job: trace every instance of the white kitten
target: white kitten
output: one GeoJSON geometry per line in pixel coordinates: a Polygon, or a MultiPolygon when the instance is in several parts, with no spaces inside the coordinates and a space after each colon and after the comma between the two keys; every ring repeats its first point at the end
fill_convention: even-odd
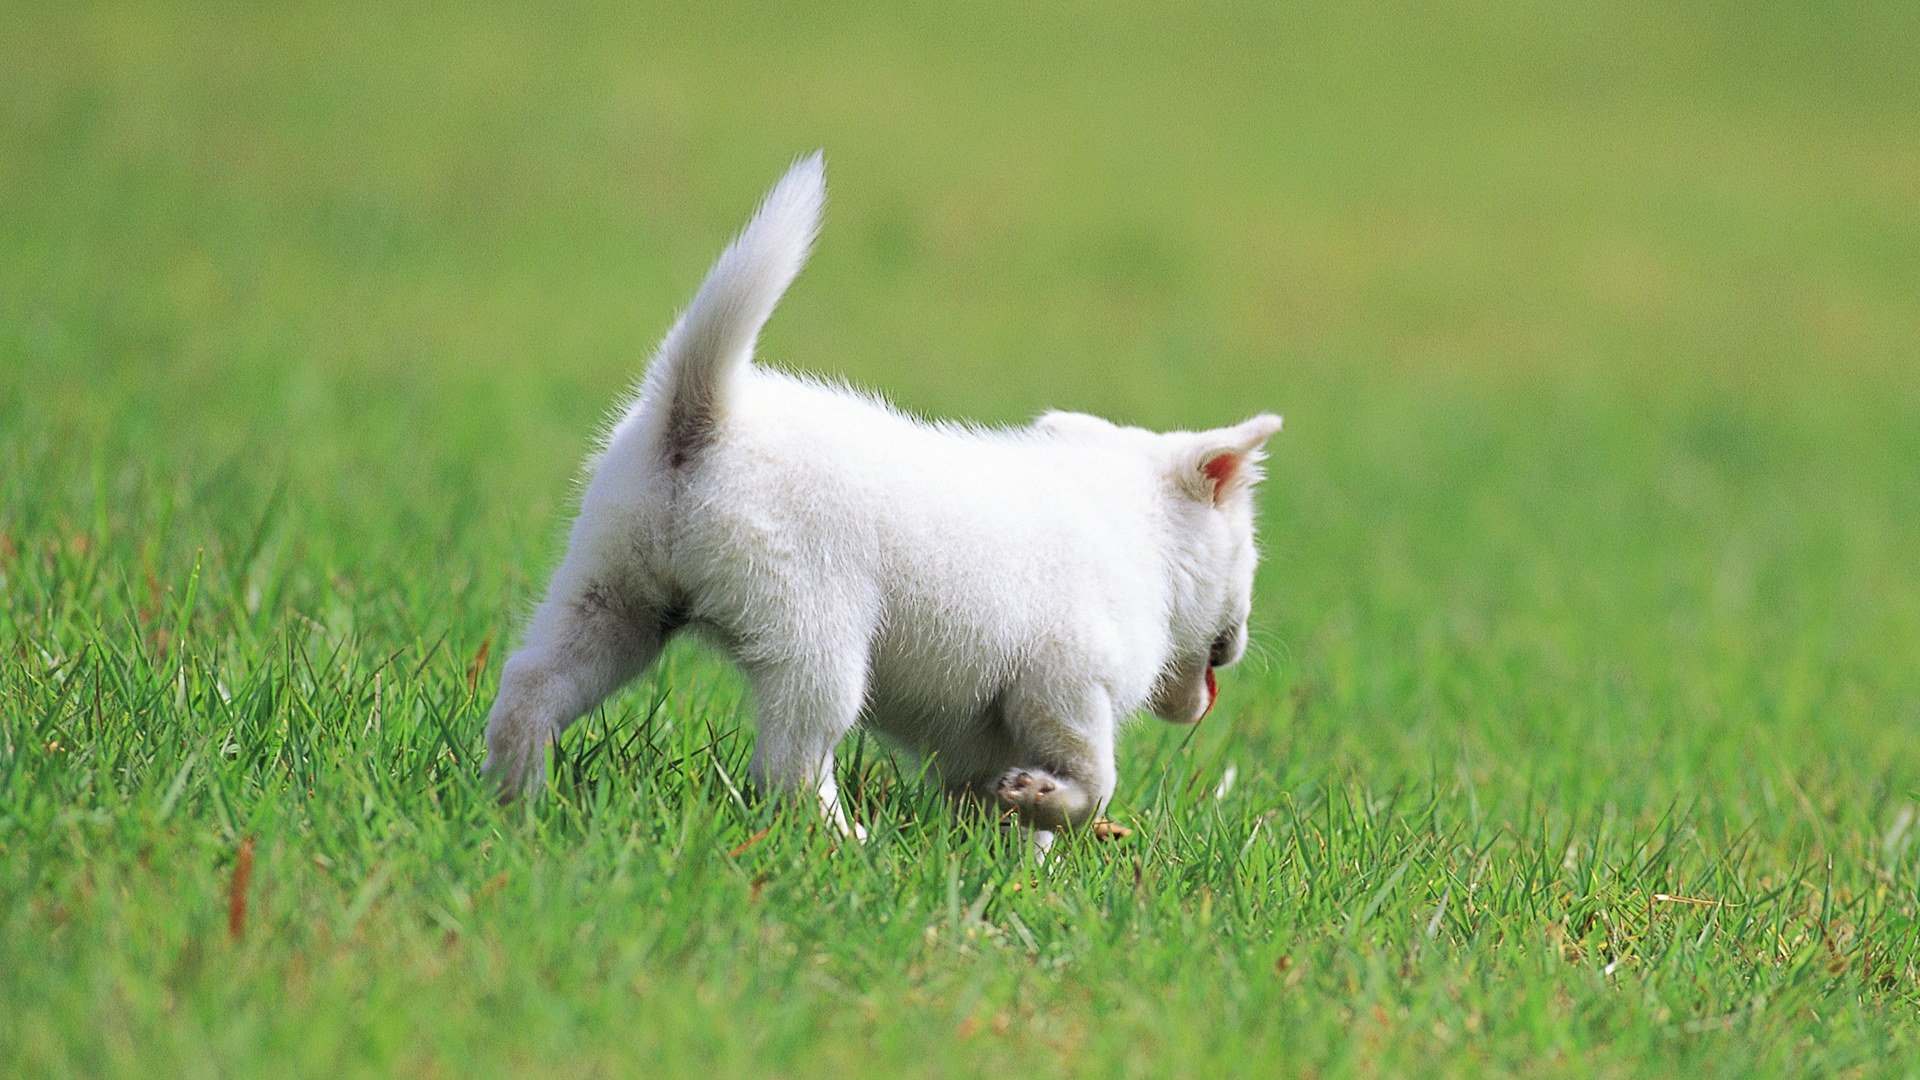
{"type": "Polygon", "coordinates": [[[509,797],[543,784],[545,746],[575,719],[648,667],[673,633],[690,629],[731,656],[749,677],[760,715],[751,772],[764,791],[814,793],[845,830],[831,769],[836,742],[859,723],[925,756],[948,789],[996,801],[1029,826],[1043,851],[1055,829],[1091,822],[1115,791],[1114,743],[1120,720],[1144,706],[1171,723],[1197,722],[1215,700],[1214,669],[1243,655],[1256,554],[1251,493],[1265,441],[1282,427],[1272,414],[1213,431],[1158,434],[1080,414],[1048,413],[1027,429],[991,430],[913,420],[873,397],[751,364],[756,336],[809,254],[826,192],[818,154],[793,166],[717,264],[661,346],[634,400],[607,436],[560,566],[520,648],[507,662],[488,724],[488,770],[509,797]]]}

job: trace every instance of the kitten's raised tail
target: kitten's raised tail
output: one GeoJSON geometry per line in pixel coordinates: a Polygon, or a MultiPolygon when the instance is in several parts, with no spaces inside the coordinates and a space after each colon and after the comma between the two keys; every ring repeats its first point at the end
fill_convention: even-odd
{"type": "Polygon", "coordinates": [[[712,441],[727,407],[727,385],[752,358],[756,336],[805,262],[818,231],[825,194],[823,156],[819,151],[795,163],[769,193],[748,225],[718,259],[691,303],[664,339],[645,376],[641,397],[652,407],[666,409],[662,449],[668,462],[677,467],[712,441]]]}

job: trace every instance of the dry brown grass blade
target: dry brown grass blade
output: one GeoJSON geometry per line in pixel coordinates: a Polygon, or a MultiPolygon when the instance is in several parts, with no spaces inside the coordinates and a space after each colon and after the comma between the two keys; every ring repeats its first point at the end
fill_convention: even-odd
{"type": "Polygon", "coordinates": [[[470,694],[475,692],[479,676],[486,670],[490,656],[492,633],[491,630],[484,638],[469,665],[466,674],[466,685],[470,694]]]}
{"type": "Polygon", "coordinates": [[[769,835],[771,831],[771,825],[752,835],[746,840],[731,850],[730,855],[734,857],[738,857],[769,835]]]}
{"type": "Polygon", "coordinates": [[[238,850],[230,889],[228,926],[230,938],[237,940],[243,935],[247,908],[247,896],[254,861],[255,841],[251,836],[242,840],[238,850]]]}

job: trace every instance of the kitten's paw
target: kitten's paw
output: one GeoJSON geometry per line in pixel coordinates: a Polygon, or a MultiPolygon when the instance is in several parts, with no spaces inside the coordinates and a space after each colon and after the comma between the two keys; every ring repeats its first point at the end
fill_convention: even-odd
{"type": "Polygon", "coordinates": [[[1015,768],[1004,773],[995,784],[995,797],[1001,806],[1031,814],[1041,811],[1060,788],[1059,782],[1045,771],[1015,768]]]}
{"type": "Polygon", "coordinates": [[[1086,822],[1098,811],[1098,804],[1086,785],[1072,776],[1061,775],[1036,768],[1013,768],[1000,775],[993,785],[993,795],[996,803],[1023,824],[1032,828],[1049,830],[1073,827],[1086,822]]]}
{"type": "Polygon", "coordinates": [[[545,781],[545,740],[521,737],[505,730],[498,732],[490,730],[488,734],[488,754],[482,766],[482,775],[492,783],[497,800],[503,805],[511,803],[521,796],[538,794],[545,781]]]}
{"type": "Polygon", "coordinates": [[[823,811],[842,837],[864,845],[868,840],[868,832],[862,824],[849,818],[842,807],[836,802],[823,804],[823,811]]]}

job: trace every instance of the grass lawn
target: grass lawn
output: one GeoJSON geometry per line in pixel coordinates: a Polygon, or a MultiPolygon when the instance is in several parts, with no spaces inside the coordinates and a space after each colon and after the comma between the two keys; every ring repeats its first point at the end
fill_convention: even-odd
{"type": "Polygon", "coordinates": [[[1528,5],[1019,5],[909,10],[174,3],[0,3],[0,1076],[486,1075],[1911,1075],[1920,1069],[1920,265],[1920,5],[1888,3],[1528,5]],[[907,761],[868,741],[842,749],[842,787],[873,836],[863,847],[742,793],[752,714],[736,673],[692,644],[568,733],[547,800],[502,811],[477,782],[482,721],[515,625],[558,556],[576,471],[597,426],[764,186],[818,145],[835,191],[821,248],[762,342],[768,358],[877,386],[914,411],[1013,424],[1060,406],[1164,428],[1285,412],[1265,487],[1255,649],[1196,730],[1139,721],[1122,740],[1121,842],[1066,841],[1041,871],[998,828],[954,821],[907,761]]]}

